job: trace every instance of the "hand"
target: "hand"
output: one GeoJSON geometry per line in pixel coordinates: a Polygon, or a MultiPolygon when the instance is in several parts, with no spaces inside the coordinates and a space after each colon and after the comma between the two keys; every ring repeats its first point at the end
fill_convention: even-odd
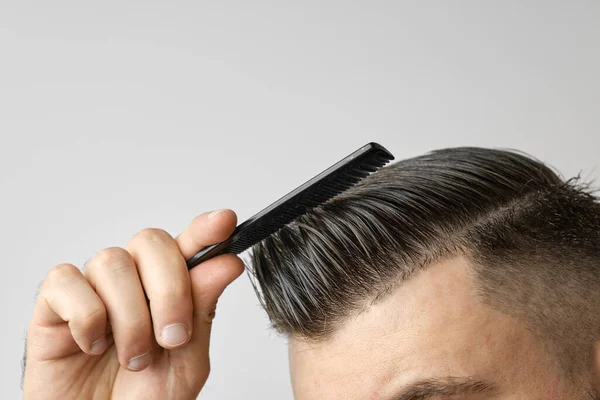
{"type": "Polygon", "coordinates": [[[89,262],[84,272],[69,264],[61,264],[49,272],[42,286],[28,330],[24,399],[45,399],[172,399],[176,400],[195,399],[209,376],[209,341],[217,300],[227,285],[244,271],[242,260],[233,255],[220,255],[188,271],[185,260],[204,247],[226,239],[234,230],[237,217],[231,210],[224,211],[204,214],[193,220],[182,234],[174,238],[161,229],[144,229],[131,239],[125,248],[110,248],[102,250],[89,262]]]}

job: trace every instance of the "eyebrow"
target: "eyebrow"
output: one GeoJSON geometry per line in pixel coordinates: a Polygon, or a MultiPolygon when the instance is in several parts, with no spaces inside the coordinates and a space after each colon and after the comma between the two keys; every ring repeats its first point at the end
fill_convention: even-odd
{"type": "Polygon", "coordinates": [[[404,388],[394,396],[390,397],[389,400],[427,400],[436,396],[440,396],[449,398],[462,395],[477,394],[485,394],[490,395],[499,393],[498,387],[491,383],[467,378],[447,377],[445,378],[437,378],[417,381],[404,388]]]}

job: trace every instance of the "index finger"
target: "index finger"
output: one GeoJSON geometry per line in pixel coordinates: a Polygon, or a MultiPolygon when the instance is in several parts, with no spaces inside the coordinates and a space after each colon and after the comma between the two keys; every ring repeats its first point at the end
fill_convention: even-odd
{"type": "Polygon", "coordinates": [[[237,222],[237,215],[231,209],[224,209],[202,214],[193,219],[183,232],[175,238],[177,244],[181,253],[186,260],[190,258],[205,247],[225,240],[234,232],[237,222]]]}

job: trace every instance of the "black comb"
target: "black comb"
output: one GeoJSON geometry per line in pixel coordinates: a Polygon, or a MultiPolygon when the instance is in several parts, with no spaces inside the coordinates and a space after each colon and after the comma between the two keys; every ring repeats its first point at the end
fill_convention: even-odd
{"type": "Polygon", "coordinates": [[[382,146],[376,143],[369,143],[267,207],[237,227],[231,236],[223,242],[206,247],[190,258],[187,262],[188,270],[205,261],[220,254],[239,254],[274,233],[300,216],[320,205],[348,189],[370,174],[395,159],[393,155],[382,146]]]}

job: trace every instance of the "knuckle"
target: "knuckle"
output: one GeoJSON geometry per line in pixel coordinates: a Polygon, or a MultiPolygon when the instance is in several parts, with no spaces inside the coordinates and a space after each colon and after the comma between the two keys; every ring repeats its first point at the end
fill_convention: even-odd
{"type": "Polygon", "coordinates": [[[60,264],[56,266],[49,271],[45,280],[49,283],[59,282],[65,278],[71,276],[78,273],[79,271],[77,267],[71,264],[63,263],[65,264],[60,264]]]}
{"type": "Polygon", "coordinates": [[[126,321],[122,321],[117,325],[115,325],[115,329],[117,329],[121,332],[127,337],[132,337],[139,336],[141,332],[145,332],[149,329],[149,325],[143,321],[133,321],[130,320],[126,321]]]}
{"type": "Polygon", "coordinates": [[[152,328],[150,322],[146,320],[139,319],[134,321],[129,320],[127,321],[121,321],[114,326],[112,329],[118,331],[119,334],[131,341],[136,343],[140,342],[140,343],[148,341],[151,337],[152,328]]]}
{"type": "Polygon", "coordinates": [[[207,309],[205,313],[205,318],[207,322],[211,322],[215,319],[216,315],[216,306],[212,308],[207,309]]]}
{"type": "Polygon", "coordinates": [[[194,316],[200,319],[203,323],[208,324],[212,324],[216,316],[216,305],[194,311],[194,316]]]}
{"type": "Polygon", "coordinates": [[[173,240],[170,234],[164,230],[156,228],[145,228],[136,234],[133,240],[140,240],[155,243],[160,243],[164,242],[168,240],[173,240]]]}
{"type": "Polygon", "coordinates": [[[111,247],[102,250],[96,255],[95,260],[96,263],[104,268],[107,268],[113,270],[119,270],[122,268],[133,267],[134,265],[133,259],[129,252],[123,248],[117,247],[111,247]]]}
{"type": "Polygon", "coordinates": [[[97,328],[99,324],[103,324],[106,320],[106,312],[105,308],[101,305],[95,304],[83,308],[73,320],[73,323],[77,329],[86,332],[91,331],[97,328]]]}

